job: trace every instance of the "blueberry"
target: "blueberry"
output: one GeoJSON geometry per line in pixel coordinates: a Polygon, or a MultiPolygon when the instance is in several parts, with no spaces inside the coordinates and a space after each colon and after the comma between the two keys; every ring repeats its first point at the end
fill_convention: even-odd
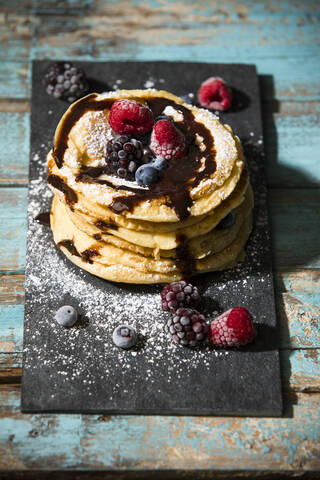
{"type": "Polygon", "coordinates": [[[157,156],[159,157],[155,157],[151,162],[151,165],[156,169],[161,172],[167,168],[168,166],[168,161],[166,161],[163,157],[157,156]]]}
{"type": "Polygon", "coordinates": [[[116,346],[124,349],[128,349],[132,347],[136,344],[137,338],[136,332],[133,328],[133,327],[126,325],[119,325],[113,332],[112,337],[113,341],[116,346]]]}
{"type": "Polygon", "coordinates": [[[191,93],[184,95],[180,97],[186,104],[190,104],[192,105],[194,101],[194,97],[193,94],[189,94],[191,93]]]}
{"type": "Polygon", "coordinates": [[[168,116],[163,114],[164,115],[158,115],[160,116],[156,117],[155,122],[156,123],[161,120],[166,120],[172,122],[173,122],[173,119],[172,118],[168,116]]]}
{"type": "Polygon", "coordinates": [[[233,212],[232,211],[222,219],[216,227],[218,229],[227,229],[231,227],[232,227],[235,222],[235,217],[233,212]]]}
{"type": "Polygon", "coordinates": [[[159,176],[160,172],[150,164],[142,164],[137,170],[135,174],[135,178],[137,183],[140,185],[149,185],[156,182],[159,178],[159,176]]]}
{"type": "Polygon", "coordinates": [[[74,307],[70,306],[71,305],[67,305],[59,308],[56,313],[54,318],[59,324],[65,327],[70,327],[74,325],[76,323],[78,316],[77,312],[74,307]]]}

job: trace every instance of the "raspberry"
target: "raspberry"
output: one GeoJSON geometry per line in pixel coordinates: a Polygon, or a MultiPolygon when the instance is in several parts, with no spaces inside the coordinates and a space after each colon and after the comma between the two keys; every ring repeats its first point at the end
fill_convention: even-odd
{"type": "Polygon", "coordinates": [[[178,282],[173,282],[165,286],[161,292],[162,310],[167,311],[175,312],[178,308],[183,307],[194,307],[198,304],[200,297],[197,287],[190,284],[185,281],[180,281],[178,282]]]}
{"type": "Polygon", "coordinates": [[[184,152],[186,145],[186,141],[184,136],[174,125],[171,121],[167,120],[159,120],[154,126],[152,131],[150,145],[150,149],[157,155],[162,157],[167,160],[181,157],[184,152]]]}
{"type": "Polygon", "coordinates": [[[71,103],[85,94],[88,90],[88,84],[84,73],[81,69],[76,67],[70,62],[55,62],[49,66],[44,77],[43,82],[46,88],[47,93],[53,96],[67,101],[71,103]]]}
{"type": "Polygon", "coordinates": [[[210,326],[209,338],[215,345],[220,346],[238,347],[238,346],[247,344],[253,341],[257,334],[256,330],[253,324],[252,316],[246,308],[242,307],[235,307],[225,312],[214,320],[213,321],[210,326]]]}
{"type": "Polygon", "coordinates": [[[132,180],[134,179],[136,170],[143,163],[143,147],[141,142],[127,135],[120,135],[109,141],[107,143],[106,164],[110,173],[114,173],[120,177],[132,180]]]}
{"type": "Polygon", "coordinates": [[[206,322],[205,317],[196,310],[188,308],[179,308],[172,317],[167,322],[165,326],[165,330],[170,338],[175,342],[181,345],[193,347],[205,340],[209,328],[206,322]]]}
{"type": "Polygon", "coordinates": [[[153,125],[153,116],[152,112],[148,107],[133,100],[123,99],[114,102],[111,108],[109,118],[109,123],[112,129],[117,133],[122,134],[141,135],[151,130],[153,125]]]}
{"type": "Polygon", "coordinates": [[[201,106],[205,108],[222,111],[226,110],[230,107],[231,103],[231,92],[227,85],[223,79],[219,77],[211,77],[202,83],[198,92],[198,99],[201,106]]]}

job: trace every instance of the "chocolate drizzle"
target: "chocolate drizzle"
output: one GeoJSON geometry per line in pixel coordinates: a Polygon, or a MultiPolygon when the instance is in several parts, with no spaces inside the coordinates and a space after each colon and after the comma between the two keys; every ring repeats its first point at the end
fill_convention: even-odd
{"type": "Polygon", "coordinates": [[[56,243],[59,248],[63,247],[67,249],[71,255],[76,256],[91,264],[94,262],[91,259],[92,257],[99,256],[99,253],[97,249],[93,248],[87,249],[81,253],[79,253],[72,240],[66,240],[68,239],[60,241],[60,242],[56,243]]]}
{"type": "Polygon", "coordinates": [[[196,272],[195,263],[195,259],[190,255],[189,246],[186,237],[183,235],[179,235],[177,239],[179,244],[176,249],[176,253],[177,257],[176,258],[178,266],[185,279],[189,278],[196,272]]]}
{"type": "Polygon", "coordinates": [[[59,248],[63,247],[67,249],[71,255],[81,257],[81,256],[75,246],[73,241],[71,240],[63,240],[59,242],[58,241],[57,245],[59,248]]]}
{"type": "Polygon", "coordinates": [[[45,226],[50,226],[50,212],[41,212],[35,217],[35,221],[45,226]]]}
{"type": "MultiPolygon", "coordinates": [[[[183,220],[189,216],[192,203],[190,191],[204,179],[209,177],[215,170],[216,166],[213,140],[211,132],[201,123],[195,121],[193,113],[187,108],[170,100],[163,98],[146,99],[155,117],[162,113],[166,106],[171,106],[182,113],[184,121],[175,123],[177,127],[184,133],[187,139],[195,139],[197,134],[202,138],[206,148],[203,153],[194,142],[189,144],[186,156],[179,159],[171,160],[168,168],[159,182],[146,189],[137,188],[125,185],[115,185],[108,180],[98,179],[103,174],[107,172],[104,167],[88,168],[76,176],[77,182],[96,183],[109,186],[115,190],[126,191],[132,193],[128,195],[121,195],[115,198],[109,207],[115,214],[120,214],[124,211],[132,211],[135,206],[143,201],[162,197],[166,197],[166,204],[174,209],[179,219],[183,220]],[[204,159],[203,164],[200,159],[204,159]]],[[[73,126],[86,111],[93,110],[102,110],[111,106],[113,99],[105,99],[96,101],[97,94],[91,94],[74,104],[62,122],[58,135],[58,141],[54,148],[54,158],[59,169],[63,164],[63,157],[66,150],[69,133],[73,126]]]]}
{"type": "Polygon", "coordinates": [[[65,199],[68,205],[72,206],[72,204],[77,202],[77,194],[66,184],[64,182],[61,178],[55,175],[49,175],[48,178],[48,183],[52,185],[55,188],[59,190],[64,193],[65,199]]]}
{"type": "Polygon", "coordinates": [[[98,220],[95,222],[95,226],[101,230],[103,231],[104,230],[110,229],[117,230],[118,228],[118,226],[112,223],[106,223],[106,222],[102,220],[98,220]]]}

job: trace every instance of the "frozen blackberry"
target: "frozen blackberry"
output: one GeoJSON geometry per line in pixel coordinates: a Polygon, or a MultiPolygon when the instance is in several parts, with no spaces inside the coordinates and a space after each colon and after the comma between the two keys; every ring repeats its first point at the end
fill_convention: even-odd
{"type": "Polygon", "coordinates": [[[208,325],[206,323],[205,317],[196,310],[187,308],[179,308],[171,318],[166,322],[165,329],[169,338],[172,338],[173,341],[183,346],[194,347],[197,345],[202,343],[207,337],[207,333],[209,329],[208,325]]]}
{"type": "Polygon", "coordinates": [[[199,302],[200,298],[198,288],[183,280],[178,282],[174,282],[165,286],[161,292],[162,310],[167,311],[175,312],[178,308],[183,307],[196,307],[199,302]]]}
{"type": "Polygon", "coordinates": [[[111,140],[108,141],[107,146],[106,160],[108,171],[122,178],[134,180],[136,171],[143,162],[143,146],[141,142],[134,138],[132,138],[128,135],[120,135],[111,140]]]}
{"type": "Polygon", "coordinates": [[[88,92],[88,83],[83,70],[75,66],[70,62],[55,62],[49,66],[44,77],[43,82],[46,88],[47,93],[57,98],[67,101],[71,103],[88,92]]]}

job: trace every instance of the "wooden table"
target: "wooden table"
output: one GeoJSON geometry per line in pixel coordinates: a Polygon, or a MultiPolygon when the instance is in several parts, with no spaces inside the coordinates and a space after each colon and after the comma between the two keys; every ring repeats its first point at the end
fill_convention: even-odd
{"type": "Polygon", "coordinates": [[[320,468],[319,417],[320,385],[318,358],[319,346],[320,189],[320,133],[319,129],[320,93],[319,2],[307,0],[302,2],[198,1],[168,1],[36,0],[1,1],[0,22],[1,33],[0,92],[0,406],[0,478],[60,479],[69,478],[220,478],[256,477],[271,478],[318,478],[320,468]],[[20,413],[20,387],[23,321],[25,248],[29,143],[30,60],[43,58],[85,60],[170,60],[256,63],[261,78],[273,242],[277,306],[281,339],[281,354],[285,412],[282,418],[239,418],[73,415],[26,415],[20,413]]]}

